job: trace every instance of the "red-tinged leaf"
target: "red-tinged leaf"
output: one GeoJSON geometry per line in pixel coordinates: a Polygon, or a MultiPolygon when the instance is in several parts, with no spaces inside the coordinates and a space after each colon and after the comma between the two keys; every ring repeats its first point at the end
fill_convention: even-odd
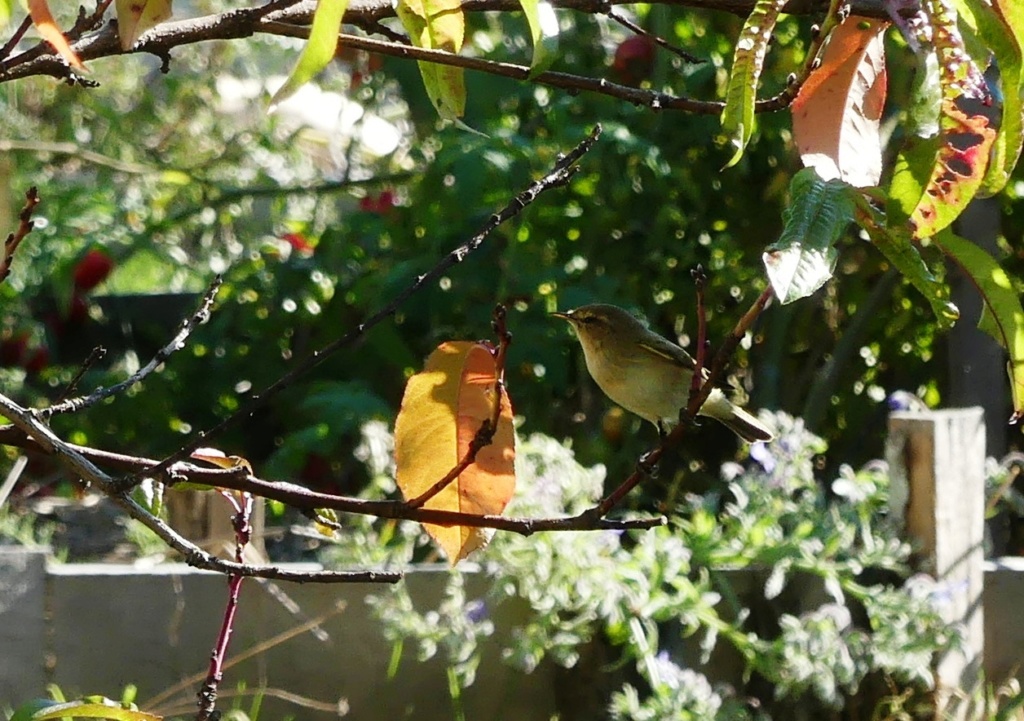
{"type": "MultiPolygon", "coordinates": [[[[996,194],[1004,187],[1020,156],[1024,138],[1024,30],[1024,4],[1018,0],[993,0],[991,4],[983,0],[955,0],[961,24],[980,38],[986,52],[991,51],[999,71],[999,81],[1002,87],[1002,109],[999,131],[993,147],[991,162],[978,195],[984,197],[996,194]]],[[[987,64],[988,57],[977,59],[987,64]]]]}
{"type": "Polygon", "coordinates": [[[347,8],[348,0],[318,0],[308,40],[296,64],[286,82],[277,91],[271,100],[270,109],[274,109],[282,102],[311,80],[330,63],[335,56],[342,19],[347,8]]]}
{"type": "MultiPolygon", "coordinates": [[[[399,0],[395,11],[414,44],[418,47],[458,54],[464,41],[465,21],[460,0],[399,0]]],[[[427,93],[438,114],[444,119],[453,120],[464,116],[466,97],[463,68],[421,61],[418,63],[427,93]]]]}
{"type": "Polygon", "coordinates": [[[768,46],[779,14],[788,0],[757,0],[753,9],[746,21],[735,46],[732,66],[721,119],[722,130],[736,150],[725,167],[730,167],[739,161],[753,133],[755,113],[756,93],[768,46]]]}
{"type": "Polygon", "coordinates": [[[134,45],[145,31],[170,18],[172,14],[171,0],[115,0],[115,7],[118,24],[118,31],[121,48],[127,51],[134,45]]]}
{"type": "MultiPolygon", "coordinates": [[[[471,444],[482,424],[493,417],[496,402],[500,402],[499,422],[491,443],[478,452],[474,461],[449,484],[426,503],[423,507],[475,514],[500,514],[514,492],[514,436],[510,402],[503,390],[500,401],[495,398],[496,361],[488,346],[470,342],[449,342],[441,345],[430,356],[423,371],[409,379],[394,430],[398,486],[407,499],[417,498],[446,476],[466,458],[471,444]]],[[[490,534],[486,529],[425,524],[425,528],[443,549],[452,564],[486,543],[490,534]]]]}
{"type": "Polygon", "coordinates": [[[46,0],[28,0],[28,10],[33,23],[39,33],[65,60],[71,67],[80,72],[85,72],[87,69],[72,49],[63,34],[57,26],[48,6],[46,0]]]}
{"type": "Polygon", "coordinates": [[[791,107],[794,137],[805,166],[815,168],[823,180],[840,179],[856,187],[877,186],[882,170],[882,144],[880,134],[880,119],[886,96],[884,33],[890,23],[851,16],[831,33],[818,68],[811,73],[791,107]]]}
{"type": "Polygon", "coordinates": [[[996,131],[994,126],[995,108],[983,77],[966,50],[956,24],[956,12],[947,4],[948,0],[928,0],[924,6],[932,22],[935,49],[938,55],[942,96],[938,147],[921,194],[909,216],[917,238],[930,237],[949,226],[976,195],[985,176],[996,131]]]}
{"type": "Polygon", "coordinates": [[[1011,385],[1015,421],[1024,416],[1024,314],[1018,294],[1010,278],[993,257],[973,243],[946,230],[934,239],[937,245],[962,268],[975,285],[982,297],[984,304],[983,312],[978,324],[979,328],[996,339],[1009,353],[1008,369],[1011,385]]]}

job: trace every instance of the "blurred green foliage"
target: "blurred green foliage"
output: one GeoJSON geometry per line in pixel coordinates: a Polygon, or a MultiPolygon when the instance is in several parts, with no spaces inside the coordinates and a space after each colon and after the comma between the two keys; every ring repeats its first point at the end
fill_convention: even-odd
{"type": "MultiPolygon", "coordinates": [[[[269,93],[294,61],[296,42],[258,36],[244,41],[177,49],[167,75],[151,59],[127,56],[95,62],[99,89],[70,88],[41,78],[0,87],[0,170],[9,189],[0,202],[0,227],[12,227],[25,188],[35,183],[44,198],[37,215],[43,222],[17,253],[12,279],[0,286],[0,341],[26,336],[27,350],[47,348],[46,368],[27,374],[15,363],[0,369],[0,383],[20,399],[42,403],[59,395],[93,345],[103,343],[110,353],[79,385],[84,390],[120,379],[164,344],[215,272],[227,274],[213,319],[158,373],[123,396],[76,416],[54,419],[54,427],[75,442],[157,456],[169,453],[191,433],[224,418],[307,354],[353,328],[412,282],[600,122],[605,133],[569,188],[545,194],[434,287],[426,288],[354,346],[337,355],[225,436],[209,442],[252,459],[265,474],[355,492],[363,480],[348,460],[361,421],[393,418],[405,379],[442,339],[487,337],[494,303],[508,304],[513,340],[507,382],[524,429],[572,438],[582,459],[606,464],[615,480],[654,439],[653,430],[615,411],[590,382],[568,331],[545,314],[594,301],[613,302],[645,313],[654,327],[693,349],[696,326],[691,268],[706,268],[709,335],[713,347],[765,286],[760,254],[779,235],[787,185],[798,164],[784,112],[760,117],[753,145],[737,167],[722,171],[730,150],[716,143],[718,118],[632,107],[617,101],[469,73],[467,124],[486,136],[438,125],[413,63],[349,53],[274,115],[264,113],[269,93]],[[117,261],[111,278],[86,296],[88,318],[70,324],[73,268],[87,248],[102,247],[117,261]],[[311,253],[284,240],[289,233],[314,247],[311,253]]],[[[931,311],[915,293],[886,275],[887,265],[862,239],[843,238],[836,278],[809,300],[768,310],[735,360],[731,380],[757,407],[812,414],[814,428],[832,443],[831,466],[879,455],[888,393],[899,388],[941,401],[943,381],[931,311]],[[833,384],[821,382],[826,362],[842,341],[851,353],[838,359],[833,384]]],[[[640,5],[638,21],[708,61],[694,66],[658,51],[647,85],[701,98],[720,97],[739,19],[729,14],[640,5]]],[[[562,44],[552,69],[608,76],[615,49],[628,33],[598,17],[561,11],[562,44]]],[[[513,14],[473,14],[468,32],[475,49],[490,57],[525,61],[529,54],[524,20],[513,14]]],[[[766,63],[762,96],[783,88],[787,74],[803,60],[808,22],[785,17],[766,63]]],[[[681,473],[707,476],[736,452],[733,439],[709,427],[676,463],[681,473]]],[[[889,115],[898,132],[902,98],[896,82],[889,115]]],[[[662,485],[677,486],[682,475],[663,474],[662,485]]]]}

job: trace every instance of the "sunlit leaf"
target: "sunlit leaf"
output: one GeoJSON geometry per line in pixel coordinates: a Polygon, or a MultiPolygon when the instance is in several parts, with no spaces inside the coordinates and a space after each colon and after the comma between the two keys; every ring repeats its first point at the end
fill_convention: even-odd
{"type": "Polygon", "coordinates": [[[908,215],[916,238],[929,237],[950,225],[977,193],[985,176],[996,131],[994,125],[996,110],[984,79],[966,50],[956,25],[956,12],[943,0],[928,0],[924,5],[933,24],[933,40],[938,57],[939,77],[942,93],[938,139],[931,157],[924,151],[932,146],[918,146],[914,154],[903,153],[898,161],[890,196],[898,196],[898,204],[904,211],[912,205],[908,215]],[[926,176],[919,195],[913,202],[911,190],[926,176]],[[913,182],[899,175],[908,172],[913,176],[913,182]]]}
{"type": "Polygon", "coordinates": [[[804,83],[791,107],[794,138],[805,166],[812,167],[826,180],[838,178],[856,187],[877,186],[882,170],[882,148],[880,120],[886,94],[884,32],[890,23],[851,16],[831,33],[820,64],[804,83]]]}
{"type": "MultiPolygon", "coordinates": [[[[981,39],[985,52],[991,51],[998,67],[1002,93],[1002,109],[999,131],[992,150],[992,158],[978,196],[991,196],[1000,191],[1005,185],[1020,156],[1024,135],[1024,108],[1021,103],[1024,96],[1024,4],[1016,0],[995,0],[990,4],[982,0],[955,0],[961,23],[981,39]]],[[[987,62],[987,58],[978,58],[979,61],[987,62]]]]}
{"type": "Polygon", "coordinates": [[[64,35],[57,26],[48,6],[46,0],[28,0],[28,10],[33,23],[39,33],[65,60],[71,67],[80,72],[86,71],[86,67],[71,48],[64,35]]]}
{"type": "Polygon", "coordinates": [[[785,304],[810,295],[831,278],[838,255],[835,243],[853,219],[854,209],[850,186],[839,180],[823,180],[812,167],[797,172],[790,186],[790,204],[784,214],[785,226],[780,237],[763,255],[768,276],[777,297],[785,304]]]}
{"type": "MultiPolygon", "coordinates": [[[[430,355],[423,371],[409,379],[395,427],[395,450],[398,485],[407,499],[419,497],[466,458],[471,444],[482,424],[492,417],[495,407],[495,361],[490,349],[481,343],[450,342],[443,344],[430,355]]],[[[499,422],[491,443],[480,450],[474,462],[441,491],[427,502],[424,507],[476,514],[500,514],[514,491],[514,437],[511,406],[505,392],[500,397],[501,410],[499,422]]],[[[490,533],[485,529],[425,524],[426,529],[440,545],[453,564],[487,542],[490,533]]]]}
{"type": "Polygon", "coordinates": [[[973,243],[947,230],[933,238],[936,243],[970,278],[978,290],[984,302],[983,312],[977,327],[990,335],[1006,349],[1010,358],[1008,366],[1013,399],[1014,419],[1024,417],[1024,315],[1019,296],[1010,278],[991,255],[973,243]]]}
{"type": "Polygon", "coordinates": [[[19,708],[11,718],[11,721],[56,721],[69,718],[85,718],[108,719],[115,721],[159,721],[164,717],[138,711],[133,708],[128,708],[112,700],[98,697],[91,697],[87,699],[64,702],[41,700],[33,701],[19,708]]]}
{"type": "Polygon", "coordinates": [[[546,0],[519,0],[530,29],[533,51],[531,65],[531,76],[541,73],[549,67],[555,58],[558,46],[559,26],[557,17],[553,6],[546,0]]]}
{"type": "Polygon", "coordinates": [[[199,448],[192,452],[191,458],[204,461],[223,469],[240,468],[244,468],[250,475],[253,471],[252,466],[248,460],[242,457],[233,455],[228,456],[218,449],[210,448],[199,448]]]}
{"type": "Polygon", "coordinates": [[[126,51],[133,46],[144,32],[171,17],[172,13],[172,0],[115,0],[115,8],[117,17],[118,31],[121,48],[126,51]]]}
{"type": "Polygon", "coordinates": [[[887,225],[885,219],[862,197],[857,197],[858,209],[857,222],[868,235],[871,242],[886,258],[922,295],[929,302],[940,328],[948,331],[959,318],[959,310],[950,300],[949,288],[934,276],[921,257],[914,243],[909,227],[904,224],[887,225]]]}
{"type": "Polygon", "coordinates": [[[758,0],[746,21],[735,46],[732,67],[725,99],[725,105],[721,117],[722,129],[736,150],[726,166],[733,166],[740,158],[753,133],[754,126],[756,93],[767,50],[779,13],[786,4],[787,0],[758,0]]]}
{"type": "Polygon", "coordinates": [[[308,40],[296,64],[287,80],[277,91],[271,100],[271,111],[311,80],[330,63],[336,52],[341,22],[347,8],[348,0],[318,0],[308,40]]]}
{"type": "MultiPolygon", "coordinates": [[[[418,47],[458,54],[462,47],[465,30],[465,23],[460,0],[399,0],[395,11],[414,44],[418,47]]],[[[450,120],[463,117],[465,109],[466,95],[463,68],[421,61],[418,64],[429,97],[440,117],[450,120]]]]}

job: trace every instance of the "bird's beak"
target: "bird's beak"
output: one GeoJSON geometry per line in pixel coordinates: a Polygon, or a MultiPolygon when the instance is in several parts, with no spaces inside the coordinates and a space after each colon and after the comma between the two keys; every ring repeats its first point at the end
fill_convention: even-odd
{"type": "Polygon", "coordinates": [[[567,321],[571,321],[571,311],[569,312],[554,312],[550,314],[553,318],[554,317],[560,318],[567,321]]]}

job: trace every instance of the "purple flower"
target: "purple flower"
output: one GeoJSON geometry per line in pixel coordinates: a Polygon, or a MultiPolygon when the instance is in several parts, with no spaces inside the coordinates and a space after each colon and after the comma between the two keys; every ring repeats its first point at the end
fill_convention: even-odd
{"type": "Polygon", "coordinates": [[[468,602],[465,607],[465,614],[469,621],[476,624],[488,619],[489,613],[486,603],[483,599],[475,599],[468,602]]]}
{"type": "Polygon", "coordinates": [[[749,451],[749,457],[760,465],[765,473],[771,474],[777,466],[777,461],[767,445],[763,442],[758,441],[752,444],[749,451]]]}

